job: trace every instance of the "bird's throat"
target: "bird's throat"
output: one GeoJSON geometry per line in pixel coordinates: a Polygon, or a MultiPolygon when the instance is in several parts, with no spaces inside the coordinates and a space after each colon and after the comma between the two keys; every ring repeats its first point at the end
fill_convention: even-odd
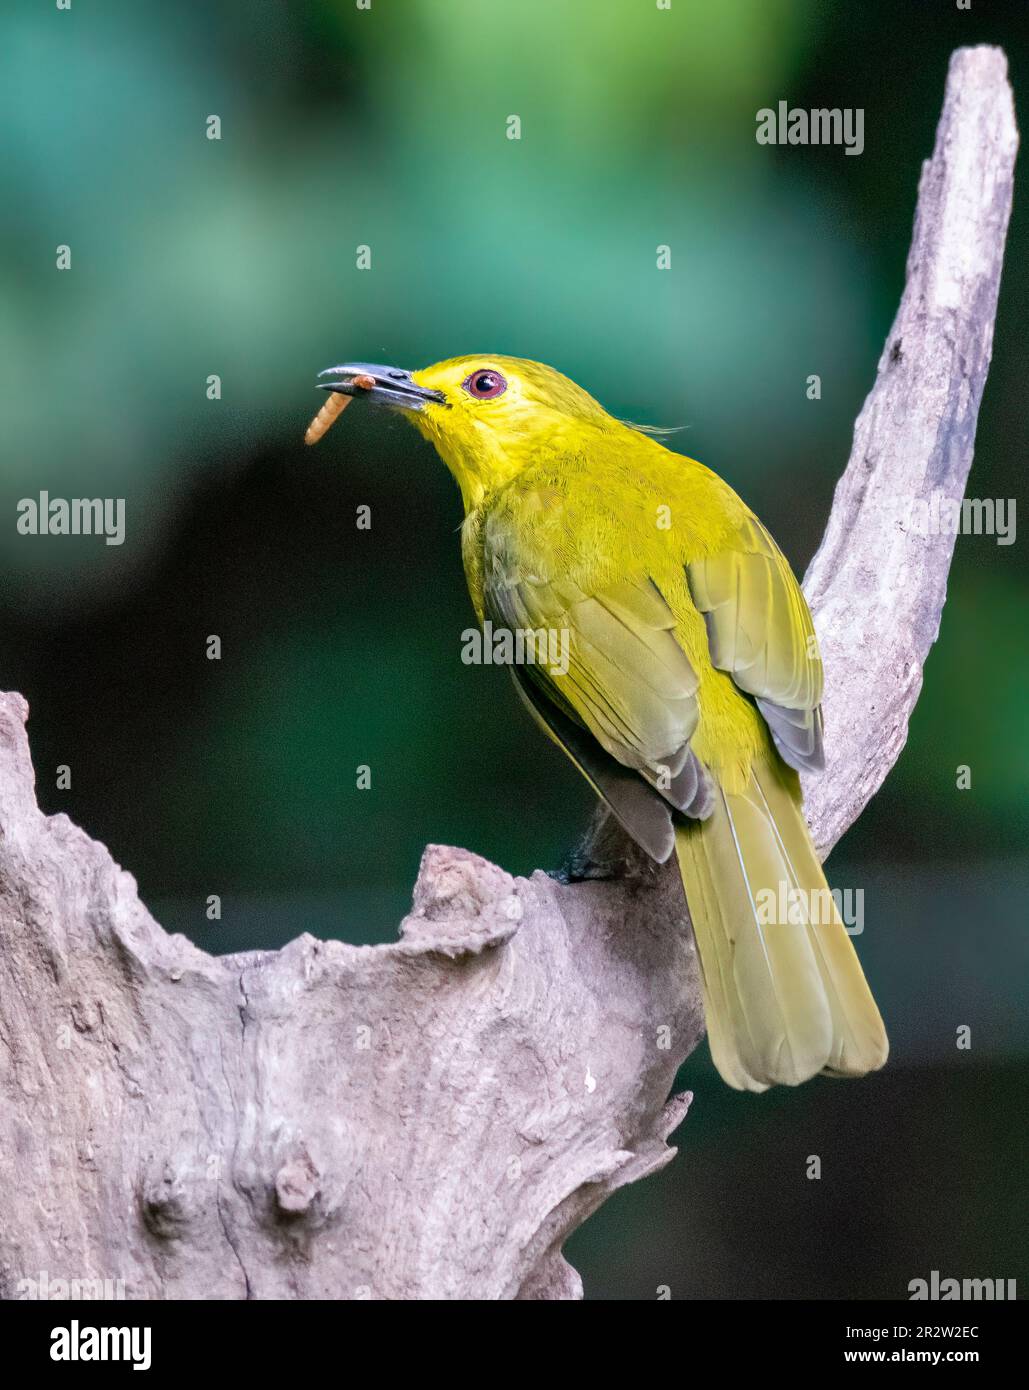
{"type": "Polygon", "coordinates": [[[526,465],[525,451],[509,449],[491,430],[479,428],[457,432],[447,427],[451,422],[438,420],[434,412],[421,412],[411,417],[412,422],[423,436],[432,443],[459,486],[466,515],[478,508],[490,494],[516,477],[526,465]]]}

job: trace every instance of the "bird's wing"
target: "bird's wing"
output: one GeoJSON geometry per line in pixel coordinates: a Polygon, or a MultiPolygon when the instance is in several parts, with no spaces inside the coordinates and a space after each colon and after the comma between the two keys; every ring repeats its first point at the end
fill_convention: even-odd
{"type": "Polygon", "coordinates": [[[546,577],[529,573],[512,561],[506,544],[491,549],[487,536],[483,591],[485,615],[496,625],[517,632],[544,632],[550,636],[549,659],[537,659],[512,668],[518,690],[537,719],[576,764],[634,837],[657,859],[667,858],[673,846],[669,806],[698,817],[709,813],[712,794],[709,778],[688,745],[698,722],[697,675],[675,637],[675,617],[655,585],[646,577],[626,578],[589,594],[568,575],[546,577]]]}
{"type": "Polygon", "coordinates": [[[561,748],[637,843],[659,863],[670,857],[675,842],[669,803],[636,772],[618,762],[606,752],[582,723],[562,711],[522,669],[512,666],[511,673],[518,694],[544,733],[561,748]]]}
{"type": "Polygon", "coordinates": [[[741,690],[753,695],[783,759],[799,771],[824,767],[822,712],[823,669],[809,609],[789,564],[760,522],[748,513],[729,546],[687,565],[687,578],[694,601],[704,615],[713,665],[730,674],[741,690]]]}

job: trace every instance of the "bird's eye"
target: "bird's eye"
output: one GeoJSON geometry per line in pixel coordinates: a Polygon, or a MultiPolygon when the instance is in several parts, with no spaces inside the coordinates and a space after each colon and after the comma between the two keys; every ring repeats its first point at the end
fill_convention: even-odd
{"type": "Polygon", "coordinates": [[[462,384],[464,390],[474,397],[480,399],[489,399],[497,397],[507,389],[507,380],[498,372],[491,369],[473,371],[462,384]]]}

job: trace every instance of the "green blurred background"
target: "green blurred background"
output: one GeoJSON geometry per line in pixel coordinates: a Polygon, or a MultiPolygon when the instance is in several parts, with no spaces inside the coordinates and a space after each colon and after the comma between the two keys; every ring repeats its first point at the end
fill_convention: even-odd
{"type": "MultiPolygon", "coordinates": [[[[366,12],[348,0],[218,0],[185,8],[101,0],[5,13],[0,108],[6,158],[0,181],[0,379],[2,386],[0,681],[26,694],[42,806],[67,812],[131,869],[157,918],[215,952],[278,945],[304,930],[372,942],[395,934],[426,842],[462,843],[519,874],[556,864],[589,815],[591,794],[523,716],[502,670],[462,665],[459,635],[471,619],[458,554],[459,495],[433,453],[402,420],[352,411],[316,451],[301,445],[320,368],[349,358],[416,366],[470,350],[531,356],[562,368],[622,417],[686,429],[670,441],[723,473],[768,523],[800,573],[815,549],[902,285],[920,163],[931,151],[950,51],[966,42],[1004,46],[1017,96],[1027,90],[1029,31],[1024,4],[786,0],[677,0],[664,12],[651,0],[375,0],[366,12]],[[126,498],[127,542],[18,536],[16,502],[39,493],[126,498]],[[777,103],[865,108],[865,151],[757,145],[755,113],[777,103]],[[222,922],[204,918],[210,893],[223,896],[222,922]],[[222,637],[223,660],[206,660],[207,635],[222,637]],[[357,765],[372,766],[372,790],[356,790],[357,765]],[[54,269],[59,244],[72,247],[71,271],[54,269]],[[822,400],[806,399],[808,374],[822,376],[822,400]],[[372,507],[371,532],[354,526],[359,504],[372,507]],[[72,788],[56,790],[57,765],[71,765],[72,788]],[[521,116],[522,140],[505,138],[508,115],[521,116]],[[372,269],[355,268],[357,246],[371,246],[372,269]],[[222,118],[221,141],[205,138],[210,114],[222,118]],[[671,246],[671,270],[655,269],[660,244],[671,246]],[[222,377],[222,399],[207,399],[208,375],[222,377]]],[[[858,944],[894,1042],[888,1072],[853,1087],[821,1082],[755,1099],[728,1092],[698,1052],[680,1078],[699,1092],[671,1169],[617,1196],[571,1242],[592,1297],[837,1296],[902,1297],[915,1276],[1024,1277],[1024,1123],[1029,1064],[1026,967],[1027,571],[1024,547],[960,537],[941,632],[898,768],[830,862],[830,881],[866,889],[866,932],[858,944]],[[823,1180],[804,1178],[809,1153],[823,1155],[823,1180]],[[972,789],[955,790],[956,765],[971,765],[972,789]],[[955,1050],[958,1025],[972,1027],[972,1051],[955,1050]]],[[[1015,498],[1026,456],[1026,198],[1017,199],[970,492],[1015,498]]]]}

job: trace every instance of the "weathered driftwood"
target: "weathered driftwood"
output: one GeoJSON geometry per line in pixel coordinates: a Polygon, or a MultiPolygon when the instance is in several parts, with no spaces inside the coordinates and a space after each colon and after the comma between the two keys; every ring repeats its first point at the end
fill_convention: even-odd
{"type": "MultiPolygon", "coordinates": [[[[675,1153],[664,1141],[686,1112],[688,1096],[667,1099],[678,1067],[703,1034],[694,953],[676,876],[642,869],[603,881],[516,880],[464,849],[428,849],[398,944],[367,949],[302,936],[281,951],[214,958],[160,929],[139,901],[134,880],[63,814],[45,818],[36,807],[21,696],[0,696],[0,1295],[27,1296],[32,1283],[111,1281],[129,1297],[550,1298],[579,1296],[580,1280],[561,1255],[562,1240],[617,1187],[662,1167],[675,1153]]],[[[806,789],[816,841],[826,850],[859,813],[898,755],[943,604],[952,537],[914,535],[897,520],[897,499],[963,494],[989,353],[1017,140],[1003,54],[979,48],[954,55],[934,157],[924,170],[906,288],[807,587],[826,658],[829,772],[806,789]]],[[[623,842],[601,821],[576,866],[625,858],[623,842]]]]}
{"type": "Polygon", "coordinates": [[[880,359],[876,381],[857,420],[850,460],[837,488],[827,529],[803,583],[816,623],[826,671],[826,772],[804,783],[808,816],[823,858],[860,813],[892,767],[906,740],[908,719],[920,692],[924,661],[938,633],[955,535],[921,533],[910,525],[912,503],[931,504],[934,495],[960,503],[971,464],[979,406],[988,370],[1018,141],[1005,57],[997,48],[959,49],[952,58],[933,157],[923,165],[904,295],[880,359]]]}

